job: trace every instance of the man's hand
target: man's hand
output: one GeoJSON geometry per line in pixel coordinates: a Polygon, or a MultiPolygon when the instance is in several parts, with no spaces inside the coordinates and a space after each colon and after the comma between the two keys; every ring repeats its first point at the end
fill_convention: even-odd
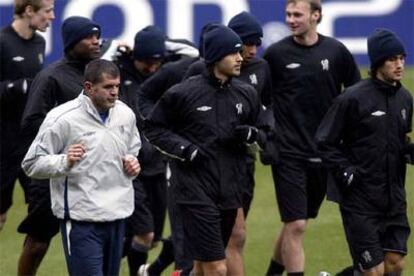
{"type": "Polygon", "coordinates": [[[124,170],[127,175],[132,177],[136,176],[140,173],[141,169],[140,165],[136,157],[135,157],[131,155],[126,155],[126,156],[122,158],[124,170]]]}
{"type": "Polygon", "coordinates": [[[86,151],[86,148],[84,144],[80,143],[76,144],[73,144],[69,146],[67,153],[67,163],[69,168],[72,168],[75,164],[83,159],[86,151]]]}
{"type": "Polygon", "coordinates": [[[237,141],[243,143],[251,144],[257,141],[258,133],[258,129],[255,127],[247,125],[238,125],[240,126],[236,126],[234,130],[234,136],[237,141]]]}

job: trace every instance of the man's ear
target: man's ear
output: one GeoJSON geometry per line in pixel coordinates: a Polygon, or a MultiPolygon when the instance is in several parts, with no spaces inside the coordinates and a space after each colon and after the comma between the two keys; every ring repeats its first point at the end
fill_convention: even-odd
{"type": "Polygon", "coordinates": [[[32,17],[34,13],[34,9],[32,5],[27,5],[25,8],[25,14],[26,14],[31,17],[31,15],[32,17]]]}
{"type": "Polygon", "coordinates": [[[90,92],[92,91],[93,84],[89,81],[85,81],[84,84],[84,90],[89,93],[90,92]]]}

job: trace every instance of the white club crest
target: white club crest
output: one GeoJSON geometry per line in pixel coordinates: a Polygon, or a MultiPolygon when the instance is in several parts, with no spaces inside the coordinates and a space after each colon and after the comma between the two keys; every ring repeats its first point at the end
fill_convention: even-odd
{"type": "Polygon", "coordinates": [[[42,53],[39,53],[38,56],[39,64],[41,64],[41,66],[44,62],[44,57],[42,53]]]}
{"type": "Polygon", "coordinates": [[[401,111],[401,115],[403,120],[406,120],[407,118],[407,112],[405,108],[404,107],[401,111]]]}
{"type": "Polygon", "coordinates": [[[242,114],[243,110],[243,104],[242,103],[238,103],[236,104],[237,114],[242,114]]]}
{"type": "Polygon", "coordinates": [[[249,74],[250,81],[252,85],[257,85],[258,83],[257,77],[255,73],[254,73],[250,75],[249,74]]]}
{"type": "Polygon", "coordinates": [[[325,71],[329,71],[329,60],[327,59],[323,59],[322,61],[321,59],[322,70],[325,71]]]}

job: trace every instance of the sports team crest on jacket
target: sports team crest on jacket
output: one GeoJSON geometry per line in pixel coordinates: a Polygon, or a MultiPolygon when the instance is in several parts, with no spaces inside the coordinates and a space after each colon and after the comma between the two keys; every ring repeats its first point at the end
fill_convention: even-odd
{"type": "Polygon", "coordinates": [[[405,108],[404,107],[401,111],[401,115],[403,120],[406,120],[407,118],[407,112],[405,108]]]}
{"type": "Polygon", "coordinates": [[[258,83],[257,77],[255,73],[251,74],[249,76],[250,81],[252,85],[257,85],[258,83]]]}
{"type": "Polygon", "coordinates": [[[236,104],[237,114],[242,114],[243,110],[243,104],[242,103],[238,103],[236,104]]]}
{"type": "Polygon", "coordinates": [[[329,71],[329,60],[327,59],[323,59],[322,61],[321,59],[322,70],[325,71],[329,71]]]}

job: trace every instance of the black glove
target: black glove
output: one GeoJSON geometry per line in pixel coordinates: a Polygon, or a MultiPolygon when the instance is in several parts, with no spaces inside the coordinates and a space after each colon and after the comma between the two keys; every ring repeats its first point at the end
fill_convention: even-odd
{"type": "Polygon", "coordinates": [[[192,145],[190,145],[186,147],[183,152],[183,156],[186,162],[188,162],[194,164],[201,162],[204,158],[197,146],[192,145]]]}
{"type": "Polygon", "coordinates": [[[350,166],[341,172],[337,174],[337,178],[341,183],[343,187],[349,187],[357,182],[359,177],[356,168],[352,166],[350,166]]]}
{"type": "Polygon", "coordinates": [[[26,94],[28,90],[29,85],[29,81],[23,78],[22,78],[9,83],[7,86],[7,89],[11,91],[13,91],[13,93],[24,94],[26,94]]]}
{"type": "Polygon", "coordinates": [[[252,126],[246,125],[238,125],[240,126],[236,126],[234,130],[234,137],[238,142],[251,144],[257,141],[258,135],[258,129],[252,126]]]}

